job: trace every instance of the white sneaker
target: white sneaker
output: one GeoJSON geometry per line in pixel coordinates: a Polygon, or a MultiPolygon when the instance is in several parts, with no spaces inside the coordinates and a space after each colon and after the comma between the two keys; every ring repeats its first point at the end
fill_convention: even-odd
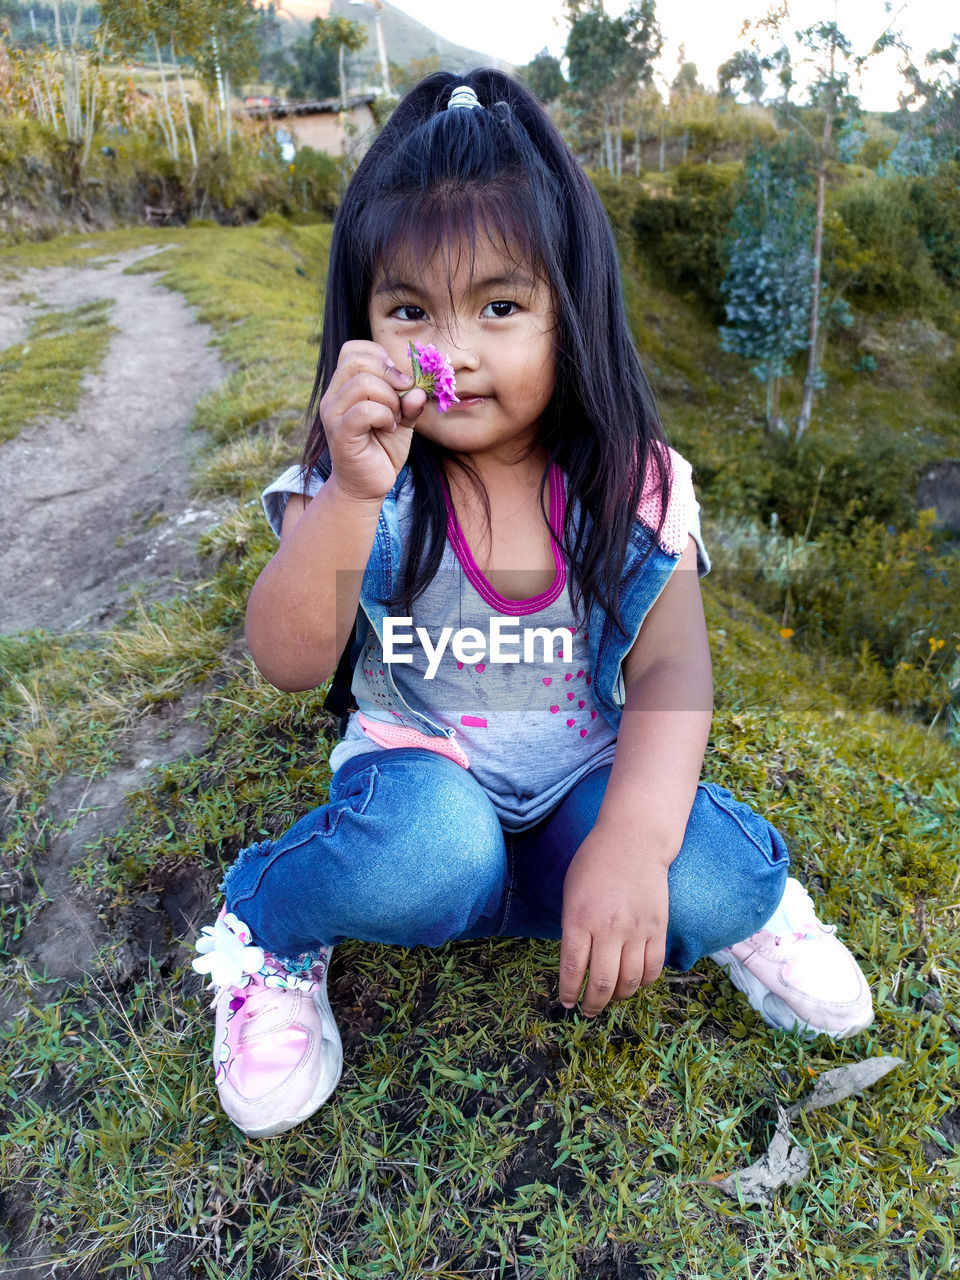
{"type": "Polygon", "coordinates": [[[809,894],[795,878],[788,878],[781,903],[774,919],[780,921],[775,932],[766,926],[745,940],[711,954],[710,958],[725,969],[734,985],[746,995],[750,1004],[770,1026],[799,1032],[810,1038],[822,1034],[838,1039],[851,1036],[867,1028],[873,1021],[873,1004],[867,982],[855,958],[836,935],[836,927],[824,925],[818,920],[809,894]]]}

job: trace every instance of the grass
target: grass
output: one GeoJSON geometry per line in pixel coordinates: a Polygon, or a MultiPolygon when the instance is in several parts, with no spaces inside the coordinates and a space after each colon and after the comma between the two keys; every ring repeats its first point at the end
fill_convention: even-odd
{"type": "MultiPolygon", "coordinates": [[[[347,1053],[344,1077],[332,1102],[300,1129],[269,1142],[247,1142],[218,1111],[208,1062],[210,1022],[198,979],[172,951],[129,969],[123,948],[187,881],[213,882],[244,844],[282,830],[321,798],[329,779],[320,692],[282,696],[263,681],[237,644],[248,589],[275,545],[252,497],[267,475],[297,454],[328,229],[272,227],[166,233],[167,252],[142,263],[196,302],[235,372],[196,412],[208,441],[197,484],[236,499],[236,509],[202,543],[209,576],[187,597],[132,615],[109,634],[54,637],[38,631],[0,640],[4,872],[24,878],[22,901],[0,899],[5,1020],[0,1025],[0,1170],[7,1235],[0,1225],[0,1251],[82,1276],[321,1277],[325,1280],[423,1277],[546,1280],[600,1278],[929,1277],[957,1272],[960,1095],[959,774],[955,747],[938,731],[876,708],[846,659],[800,651],[722,575],[704,582],[718,699],[705,773],[769,816],[787,838],[795,867],[861,960],[875,996],[877,1023],[853,1043],[812,1045],[768,1028],[708,960],[588,1022],[556,1004],[557,943],[498,940],[411,951],[354,943],[337,949],[330,986],[347,1053]],[[190,706],[209,736],[205,752],[156,768],[131,795],[122,830],[90,842],[74,890],[95,905],[114,938],[95,973],[65,988],[28,969],[17,946],[39,907],[35,878],[58,833],[44,800],[60,777],[105,777],[143,727],[159,729],[190,706]],[[772,1137],[776,1106],[803,1097],[815,1076],[846,1061],[896,1053],[906,1064],[862,1096],[797,1119],[793,1132],[812,1157],[810,1175],[766,1210],[732,1201],[709,1180],[754,1161],[772,1137]]],[[[683,303],[649,295],[647,327],[664,332],[663,363],[688,319],[683,303]]],[[[716,406],[711,428],[735,448],[740,390],[702,378],[716,406]]],[[[722,368],[705,332],[693,330],[701,367],[722,368]]],[[[75,244],[51,242],[28,254],[76,253],[75,244]]]]}
{"type": "Polygon", "coordinates": [[[0,351],[0,443],[13,439],[24,426],[45,417],[62,416],[75,410],[81,397],[84,376],[98,370],[105,356],[114,327],[109,323],[111,300],[87,303],[72,310],[45,312],[32,321],[26,341],[0,351]]]}

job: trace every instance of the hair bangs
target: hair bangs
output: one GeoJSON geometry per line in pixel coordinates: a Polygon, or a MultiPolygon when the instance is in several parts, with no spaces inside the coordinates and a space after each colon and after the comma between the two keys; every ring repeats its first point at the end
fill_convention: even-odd
{"type": "Polygon", "coordinates": [[[450,281],[466,260],[472,280],[478,244],[488,244],[518,269],[536,272],[554,289],[558,274],[543,247],[556,244],[556,237],[550,235],[549,214],[523,174],[504,174],[490,182],[462,185],[446,181],[422,191],[397,192],[380,202],[369,204],[361,221],[362,242],[365,247],[367,288],[377,276],[390,276],[403,264],[424,264],[439,259],[450,281]]]}

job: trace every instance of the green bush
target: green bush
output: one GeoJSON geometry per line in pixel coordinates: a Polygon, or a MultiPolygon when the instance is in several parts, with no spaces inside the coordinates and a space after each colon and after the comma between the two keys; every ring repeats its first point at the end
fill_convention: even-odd
{"type": "Polygon", "coordinates": [[[919,222],[917,209],[908,196],[911,184],[908,179],[872,177],[864,181],[852,183],[835,192],[832,197],[832,207],[854,238],[862,256],[848,283],[847,292],[851,300],[868,307],[914,311],[936,306],[939,292],[939,283],[919,222]]]}
{"type": "Polygon", "coordinates": [[[727,267],[725,240],[735,202],[734,185],[741,166],[713,166],[688,164],[679,166],[675,173],[672,196],[652,196],[641,190],[636,197],[631,223],[637,246],[656,270],[672,286],[702,301],[714,319],[721,320],[725,313],[720,287],[727,267]]]}
{"type": "Polygon", "coordinates": [[[194,168],[183,134],[179,158],[172,158],[157,124],[132,129],[111,127],[95,134],[85,165],[80,148],[37,121],[21,116],[0,117],[0,237],[13,241],[69,229],[140,221],[149,207],[154,218],[169,225],[185,224],[193,218],[235,225],[259,219],[270,210],[287,217],[298,213],[329,220],[337,206],[340,171],[337,160],[308,148],[301,149],[293,165],[285,162],[273,137],[247,122],[238,122],[229,146],[203,130],[196,133],[197,163],[194,168]]]}
{"type": "Polygon", "coordinates": [[[949,288],[960,288],[960,165],[951,164],[930,177],[913,179],[909,185],[909,198],[914,214],[918,231],[926,246],[934,269],[949,288]]]}
{"type": "Polygon", "coordinates": [[[960,561],[955,551],[937,548],[932,512],[924,512],[900,532],[867,518],[845,531],[829,528],[811,543],[764,531],[755,525],[740,525],[721,538],[716,568],[733,574],[736,587],[783,624],[783,637],[814,653],[835,654],[853,661],[852,698],[946,723],[950,709],[960,707],[960,561]]]}
{"type": "Polygon", "coordinates": [[[644,194],[641,180],[633,175],[624,176],[619,179],[604,171],[589,171],[588,175],[599,195],[611,224],[619,234],[629,235],[638,199],[644,194]]]}
{"type": "Polygon", "coordinates": [[[290,213],[297,212],[316,215],[325,220],[332,218],[338,204],[341,175],[338,162],[327,154],[308,147],[301,147],[296,154],[295,160],[287,167],[286,178],[285,210],[290,213]]]}
{"type": "Polygon", "coordinates": [[[843,535],[867,516],[885,525],[910,526],[915,516],[914,491],[919,463],[914,441],[894,437],[866,435],[854,442],[837,435],[816,433],[796,441],[784,436],[764,434],[753,448],[747,441],[732,449],[725,444],[710,457],[704,450],[697,453],[698,482],[705,497],[727,512],[738,511],[768,525],[775,515],[777,526],[787,535],[803,535],[813,510],[815,530],[835,529],[843,535]]]}

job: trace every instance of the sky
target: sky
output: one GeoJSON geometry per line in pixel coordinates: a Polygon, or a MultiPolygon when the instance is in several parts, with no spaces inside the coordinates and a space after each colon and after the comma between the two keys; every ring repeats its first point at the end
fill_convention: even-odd
{"type": "MultiPolygon", "coordinates": [[[[521,66],[546,46],[553,55],[562,56],[567,31],[562,0],[446,0],[389,0],[395,6],[450,40],[521,66]]],[[[687,60],[697,64],[700,82],[716,89],[716,68],[738,48],[744,17],[760,17],[768,8],[767,0],[661,0],[656,8],[665,44],[657,69],[667,82],[675,77],[681,44],[687,60]]],[[[856,52],[866,51],[893,18],[913,52],[914,61],[920,66],[930,49],[947,47],[954,32],[960,32],[960,13],[951,14],[954,4],[940,0],[895,0],[889,15],[884,0],[835,0],[839,29],[852,39],[856,52]]],[[[893,49],[871,59],[860,90],[861,103],[866,110],[895,110],[903,81],[897,70],[898,55],[893,49]]],[[[833,19],[833,0],[790,0],[789,30],[802,28],[816,21],[833,19]]],[[[606,0],[606,12],[617,16],[626,6],[626,0],[606,0]]]]}

